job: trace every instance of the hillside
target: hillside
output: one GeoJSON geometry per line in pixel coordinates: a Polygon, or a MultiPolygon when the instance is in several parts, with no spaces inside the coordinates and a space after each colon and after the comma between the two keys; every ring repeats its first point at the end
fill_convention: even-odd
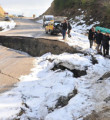
{"type": "Polygon", "coordinates": [[[0,7],[0,17],[3,17],[4,16],[4,12],[5,12],[1,6],[0,7]]]}
{"type": "Polygon", "coordinates": [[[44,14],[50,14],[64,16],[64,15],[68,17],[69,18],[73,18],[73,19],[77,16],[84,15],[84,18],[83,18],[87,25],[89,25],[96,21],[99,21],[101,26],[105,26],[109,28],[110,28],[110,1],[108,0],[54,0],[51,6],[44,14]]]}

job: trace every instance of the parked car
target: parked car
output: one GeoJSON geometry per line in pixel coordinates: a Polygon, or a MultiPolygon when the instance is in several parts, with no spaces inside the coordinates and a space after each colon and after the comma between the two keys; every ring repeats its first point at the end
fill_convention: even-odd
{"type": "Polygon", "coordinates": [[[21,15],[18,15],[19,18],[23,18],[25,16],[21,15]]]}
{"type": "Polygon", "coordinates": [[[44,26],[48,25],[48,23],[52,20],[54,20],[54,16],[52,15],[44,15],[43,18],[43,27],[46,27],[44,26]]]}
{"type": "Polygon", "coordinates": [[[6,16],[4,20],[6,21],[10,21],[10,19],[7,15],[7,18],[6,16]]]}
{"type": "Polygon", "coordinates": [[[46,34],[50,33],[51,34],[58,34],[62,32],[62,30],[61,21],[51,21],[51,23],[50,21],[46,27],[45,25],[45,30],[46,34]]]}

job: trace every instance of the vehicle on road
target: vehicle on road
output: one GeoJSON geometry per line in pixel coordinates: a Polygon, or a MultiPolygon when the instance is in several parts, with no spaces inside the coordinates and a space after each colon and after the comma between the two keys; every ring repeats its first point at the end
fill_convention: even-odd
{"type": "Polygon", "coordinates": [[[6,16],[4,20],[6,21],[10,21],[10,19],[7,15],[7,18],[6,16]]]}
{"type": "Polygon", "coordinates": [[[21,15],[18,15],[19,18],[23,18],[25,16],[21,15]]]}
{"type": "Polygon", "coordinates": [[[54,16],[52,15],[44,15],[43,18],[43,27],[46,27],[44,26],[48,25],[48,23],[52,20],[54,20],[54,16]]]}
{"type": "Polygon", "coordinates": [[[61,21],[50,21],[46,27],[45,25],[45,30],[46,34],[50,33],[52,35],[53,34],[57,34],[62,33],[62,28],[61,21]]]}

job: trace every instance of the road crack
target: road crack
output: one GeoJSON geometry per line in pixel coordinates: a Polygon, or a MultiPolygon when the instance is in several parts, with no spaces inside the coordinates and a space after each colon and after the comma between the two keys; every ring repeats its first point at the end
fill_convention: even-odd
{"type": "Polygon", "coordinates": [[[0,69],[0,74],[4,75],[11,78],[16,79],[17,81],[21,81],[19,79],[12,76],[8,74],[3,73],[0,69]]]}

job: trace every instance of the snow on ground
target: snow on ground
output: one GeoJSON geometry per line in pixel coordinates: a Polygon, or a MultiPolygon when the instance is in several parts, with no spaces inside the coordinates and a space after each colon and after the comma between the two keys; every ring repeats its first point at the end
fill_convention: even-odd
{"type": "MultiPolygon", "coordinates": [[[[78,54],[80,53],[74,54],[65,53],[58,55],[52,55],[50,52],[40,57],[36,57],[34,63],[35,67],[34,67],[29,75],[20,77],[20,83],[16,84],[14,89],[5,93],[0,95],[0,120],[13,120],[15,119],[26,120],[30,119],[31,120],[83,120],[83,118],[94,111],[99,111],[103,109],[103,107],[110,107],[110,104],[105,101],[110,94],[109,85],[110,87],[110,78],[109,78],[101,82],[97,80],[104,74],[110,70],[110,60],[100,55],[93,54],[93,56],[89,54],[90,55],[78,54]],[[86,71],[87,74],[76,78],[75,73],[71,71],[72,69],[86,71]],[[62,65],[68,69],[62,70],[60,68],[52,69],[56,66],[62,65]],[[95,64],[92,63],[93,57],[99,62],[95,64]]],[[[93,53],[95,53],[95,50],[89,48],[89,44],[87,36],[81,34],[77,32],[73,29],[71,33],[72,38],[67,38],[65,42],[66,42],[70,45],[74,46],[79,47],[79,49],[93,53]]]]}
{"type": "Polygon", "coordinates": [[[20,81],[21,79],[21,82],[17,84],[15,88],[5,93],[0,96],[0,120],[11,120],[16,118],[16,119],[20,118],[20,120],[26,120],[31,119],[42,120],[40,119],[49,120],[82,120],[83,117],[89,114],[94,110],[98,111],[104,107],[102,106],[110,106],[104,101],[109,94],[110,94],[109,87],[110,83],[110,79],[107,80],[101,83],[98,83],[97,80],[105,73],[109,71],[110,65],[110,60],[99,55],[97,55],[93,56],[97,59],[98,63],[98,64],[93,65],[91,59],[92,61],[92,56],[85,56],[82,54],[74,54],[64,53],[60,55],[53,55],[49,53],[39,57],[38,56],[34,62],[35,66],[32,70],[31,74],[30,74],[26,76],[21,76],[20,81]],[[52,69],[54,66],[59,64],[62,63],[66,66],[68,65],[69,68],[71,68],[79,70],[86,70],[87,74],[78,78],[74,78],[74,73],[68,70],[64,70],[56,69],[54,72],[52,69]],[[61,107],[61,102],[57,107],[58,101],[58,99],[62,96],[66,97],[67,98],[69,94],[73,92],[74,88],[75,90],[76,88],[77,92],[70,100],[69,99],[67,105],[61,107]],[[98,94],[96,96],[96,90],[98,94]],[[101,86],[106,85],[103,87],[101,86]]]}
{"type": "MultiPolygon", "coordinates": [[[[95,54],[97,53],[96,48],[96,43],[93,44],[93,48],[91,50],[90,47],[89,40],[87,34],[89,30],[90,29],[96,25],[100,24],[100,23],[99,21],[93,22],[94,23],[90,25],[86,25],[86,21],[85,23],[84,18],[85,17],[82,13],[82,15],[78,16],[76,16],[74,20],[72,19],[70,19],[70,24],[71,22],[72,29],[70,35],[71,33],[71,37],[70,39],[66,33],[66,37],[65,41],[63,40],[62,40],[62,36],[59,37],[60,42],[61,41],[64,41],[65,42],[69,44],[69,46],[73,46],[82,51],[88,53],[95,54]]],[[[90,21],[93,21],[93,19],[90,19],[90,21]]],[[[82,9],[77,9],[80,10],[82,9]]],[[[83,11],[81,12],[83,13],[83,11]]]]}
{"type": "MultiPolygon", "coordinates": [[[[83,33],[83,34],[89,32],[87,31],[96,25],[100,24],[100,22],[98,21],[94,22],[90,25],[86,25],[86,23],[84,19],[85,15],[84,16],[82,12],[82,15],[74,17],[76,18],[74,19],[70,19],[71,25],[72,23],[72,27],[74,31],[74,32],[83,33]]],[[[90,21],[93,21],[93,19],[90,19],[90,21]]]]}
{"type": "Polygon", "coordinates": [[[16,23],[12,20],[10,21],[0,21],[0,27],[4,30],[0,31],[1,32],[5,32],[9,30],[14,28],[16,25],[16,23]]]}
{"type": "Polygon", "coordinates": [[[61,35],[58,39],[61,41],[65,42],[70,46],[71,46],[75,47],[81,51],[85,52],[86,53],[96,54],[97,53],[96,48],[96,43],[94,43],[93,47],[91,50],[88,38],[89,37],[85,35],[77,32],[73,30],[75,29],[73,28],[72,27],[71,33],[71,37],[70,39],[66,33],[66,39],[64,40],[62,40],[62,36],[61,35]]]}
{"type": "Polygon", "coordinates": [[[39,19],[41,20],[37,20],[36,22],[42,24],[43,24],[43,19],[39,19]]]}
{"type": "MultiPolygon", "coordinates": [[[[84,34],[87,34],[89,30],[90,29],[101,22],[97,21],[92,23],[94,24],[88,25],[87,26],[84,20],[84,16],[85,17],[83,14],[79,16],[76,16],[74,20],[70,19],[71,25],[72,26],[71,35],[73,37],[69,38],[68,37],[66,34],[67,38],[66,36],[66,41],[64,42],[66,42],[71,46],[75,46],[80,48],[78,49],[82,49],[80,50],[85,51],[91,53],[97,53],[96,49],[95,51],[96,46],[94,42],[94,44],[93,49],[89,49],[89,45],[90,47],[89,43],[88,36],[84,34]]],[[[59,37],[60,40],[63,38],[59,37]]],[[[77,9],[80,10],[82,9],[77,9]]]]}

